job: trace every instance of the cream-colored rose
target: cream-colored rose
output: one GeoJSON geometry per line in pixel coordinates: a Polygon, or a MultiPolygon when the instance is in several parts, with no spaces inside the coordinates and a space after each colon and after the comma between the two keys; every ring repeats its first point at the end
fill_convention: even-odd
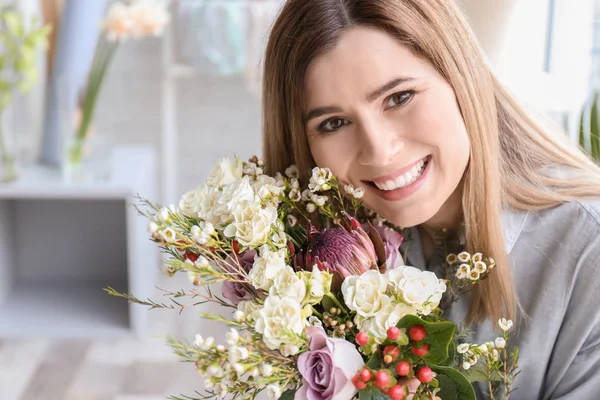
{"type": "Polygon", "coordinates": [[[240,159],[236,158],[233,161],[227,157],[224,157],[219,163],[215,165],[209,174],[207,181],[208,185],[220,188],[230,184],[242,178],[243,169],[243,165],[240,159]]]}
{"type": "Polygon", "coordinates": [[[370,317],[375,315],[384,307],[390,303],[390,298],[385,294],[388,283],[388,277],[375,270],[369,270],[361,275],[347,277],[342,284],[342,293],[347,306],[358,314],[364,317],[370,317]]]}
{"type": "Polygon", "coordinates": [[[299,302],[302,302],[306,295],[307,289],[305,283],[299,278],[291,267],[285,266],[275,277],[273,280],[273,284],[268,291],[270,295],[291,297],[295,299],[299,302]]]}
{"type": "Polygon", "coordinates": [[[322,300],[326,293],[330,291],[332,279],[333,277],[331,273],[319,270],[317,266],[314,264],[312,272],[304,271],[297,272],[297,274],[304,283],[307,288],[306,296],[302,302],[303,306],[308,304],[312,305],[317,304],[322,300]]]}
{"type": "Polygon", "coordinates": [[[370,318],[370,323],[368,331],[375,339],[376,343],[382,343],[387,337],[387,331],[391,326],[396,326],[400,319],[407,315],[416,315],[417,313],[416,309],[403,303],[397,302],[399,303],[390,303],[378,312],[375,316],[370,318]]]}
{"type": "Polygon", "coordinates": [[[195,189],[188,192],[182,196],[180,200],[178,205],[180,212],[187,216],[194,218],[198,218],[198,212],[200,209],[203,193],[203,188],[199,187],[195,189]]]}
{"type": "Polygon", "coordinates": [[[239,303],[237,307],[238,311],[242,313],[245,321],[256,321],[259,316],[259,312],[262,307],[261,305],[256,303],[252,301],[248,301],[244,300],[239,303]]]}
{"type": "Polygon", "coordinates": [[[422,271],[413,267],[404,267],[398,272],[390,271],[390,281],[392,281],[396,292],[400,299],[417,309],[420,314],[427,315],[438,306],[443,294],[446,289],[446,284],[436,276],[433,272],[427,271],[422,271]]]}
{"type": "Polygon", "coordinates": [[[224,233],[227,237],[235,237],[242,246],[256,247],[266,242],[269,236],[272,226],[277,220],[277,209],[273,206],[269,205],[263,209],[259,204],[251,204],[239,210],[234,215],[234,222],[229,225],[225,228],[224,233]]]}
{"type": "Polygon", "coordinates": [[[259,312],[259,317],[256,321],[255,326],[256,331],[263,335],[263,340],[266,346],[273,350],[277,349],[283,344],[296,344],[294,338],[290,338],[289,334],[301,335],[305,326],[305,322],[301,316],[301,305],[296,299],[289,297],[269,296],[265,301],[264,305],[259,312]]]}
{"type": "Polygon", "coordinates": [[[261,248],[260,257],[256,258],[252,268],[249,273],[249,276],[253,283],[254,287],[268,291],[271,287],[275,279],[284,269],[288,268],[285,259],[285,252],[283,251],[274,252],[269,250],[266,245],[261,248]]]}

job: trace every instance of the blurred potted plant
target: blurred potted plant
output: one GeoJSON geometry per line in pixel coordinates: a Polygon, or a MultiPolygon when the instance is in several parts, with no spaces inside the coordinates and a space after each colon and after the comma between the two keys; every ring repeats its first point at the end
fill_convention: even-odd
{"type": "Polygon", "coordinates": [[[65,164],[70,169],[76,169],[80,166],[86,145],[90,137],[91,125],[93,119],[97,101],[107,70],[120,43],[129,39],[138,39],[150,36],[160,36],[169,20],[169,16],[167,8],[168,3],[164,0],[135,0],[127,4],[119,2],[112,4],[102,24],[102,32],[97,43],[91,67],[88,75],[84,93],[77,101],[75,113],[67,116],[74,123],[73,132],[68,132],[65,164]]]}
{"type": "Polygon", "coordinates": [[[50,31],[50,26],[39,26],[34,18],[28,25],[17,11],[7,8],[0,7],[0,163],[0,181],[4,182],[11,181],[17,178],[17,170],[16,166],[18,147],[17,149],[14,129],[9,126],[7,113],[16,92],[26,93],[34,84],[39,76],[36,66],[37,49],[47,45],[47,37],[50,31]]]}
{"type": "Polygon", "coordinates": [[[600,164],[600,129],[599,104],[600,92],[596,91],[593,95],[591,100],[584,107],[581,113],[579,127],[579,145],[587,152],[588,152],[595,162],[600,164]]]}

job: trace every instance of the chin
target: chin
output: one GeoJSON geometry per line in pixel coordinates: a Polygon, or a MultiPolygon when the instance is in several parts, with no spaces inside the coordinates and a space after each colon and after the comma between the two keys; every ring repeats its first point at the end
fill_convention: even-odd
{"type": "Polygon", "coordinates": [[[371,209],[375,211],[389,222],[394,225],[401,228],[407,228],[416,226],[427,222],[434,218],[439,211],[441,207],[435,207],[429,204],[418,203],[397,209],[384,208],[380,206],[378,207],[374,205],[371,209]]]}

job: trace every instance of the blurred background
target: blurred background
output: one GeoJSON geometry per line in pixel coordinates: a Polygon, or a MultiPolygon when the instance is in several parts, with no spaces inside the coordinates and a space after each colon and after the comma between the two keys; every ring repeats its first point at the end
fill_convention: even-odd
{"type": "MultiPolygon", "coordinates": [[[[177,203],[182,193],[200,184],[218,158],[234,154],[244,158],[261,153],[260,65],[269,28],[284,0],[191,0],[118,2],[109,0],[0,0],[0,399],[155,400],[182,393],[192,396],[203,384],[191,365],[180,363],[165,344],[164,336],[193,341],[196,333],[219,337],[224,332],[199,319],[196,309],[183,312],[152,310],[112,297],[101,290],[107,286],[160,302],[162,294],[155,286],[171,291],[191,286],[185,277],[166,278],[161,272],[159,253],[147,238],[145,222],[130,205],[140,195],[166,204],[177,203]]],[[[595,148],[598,120],[595,92],[600,85],[600,0],[464,0],[460,2],[493,70],[515,96],[528,106],[547,115],[596,157],[600,157],[600,144],[595,148]]]]}

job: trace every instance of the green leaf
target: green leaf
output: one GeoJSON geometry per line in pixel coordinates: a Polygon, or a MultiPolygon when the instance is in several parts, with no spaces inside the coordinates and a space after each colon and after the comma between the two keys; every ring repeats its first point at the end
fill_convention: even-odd
{"type": "Polygon", "coordinates": [[[359,392],[359,399],[362,400],[389,400],[389,397],[385,395],[378,389],[369,389],[359,392]]]}
{"type": "Polygon", "coordinates": [[[487,381],[487,376],[485,367],[481,365],[476,365],[467,370],[462,372],[463,375],[467,378],[470,383],[472,383],[480,381],[487,381]]]}
{"type": "Polygon", "coordinates": [[[452,340],[448,348],[448,355],[447,359],[440,363],[439,365],[449,367],[453,367],[455,366],[456,354],[456,343],[452,340]]]}
{"type": "Polygon", "coordinates": [[[431,366],[432,370],[436,373],[436,378],[439,382],[440,391],[438,395],[441,399],[448,400],[476,400],[474,389],[468,379],[460,372],[454,368],[437,366],[431,366]]]}
{"type": "Polygon", "coordinates": [[[367,366],[371,369],[375,370],[379,370],[381,366],[382,363],[378,353],[374,353],[371,357],[367,363],[367,366]]]}
{"type": "Polygon", "coordinates": [[[287,390],[281,395],[280,399],[283,400],[293,400],[295,395],[296,391],[292,390],[287,390]]]}
{"type": "Polygon", "coordinates": [[[590,121],[590,137],[591,151],[590,151],[592,158],[598,162],[600,159],[600,128],[599,124],[600,122],[598,113],[599,113],[598,107],[599,95],[600,94],[596,93],[594,99],[591,110],[590,121]]]}
{"type": "Polygon", "coordinates": [[[400,320],[397,325],[398,328],[406,328],[407,330],[414,325],[418,324],[424,326],[426,333],[425,339],[422,341],[429,346],[428,352],[424,358],[431,364],[439,364],[448,359],[449,351],[449,347],[453,337],[456,328],[455,324],[449,321],[437,322],[427,322],[414,315],[407,315],[400,320]]]}

